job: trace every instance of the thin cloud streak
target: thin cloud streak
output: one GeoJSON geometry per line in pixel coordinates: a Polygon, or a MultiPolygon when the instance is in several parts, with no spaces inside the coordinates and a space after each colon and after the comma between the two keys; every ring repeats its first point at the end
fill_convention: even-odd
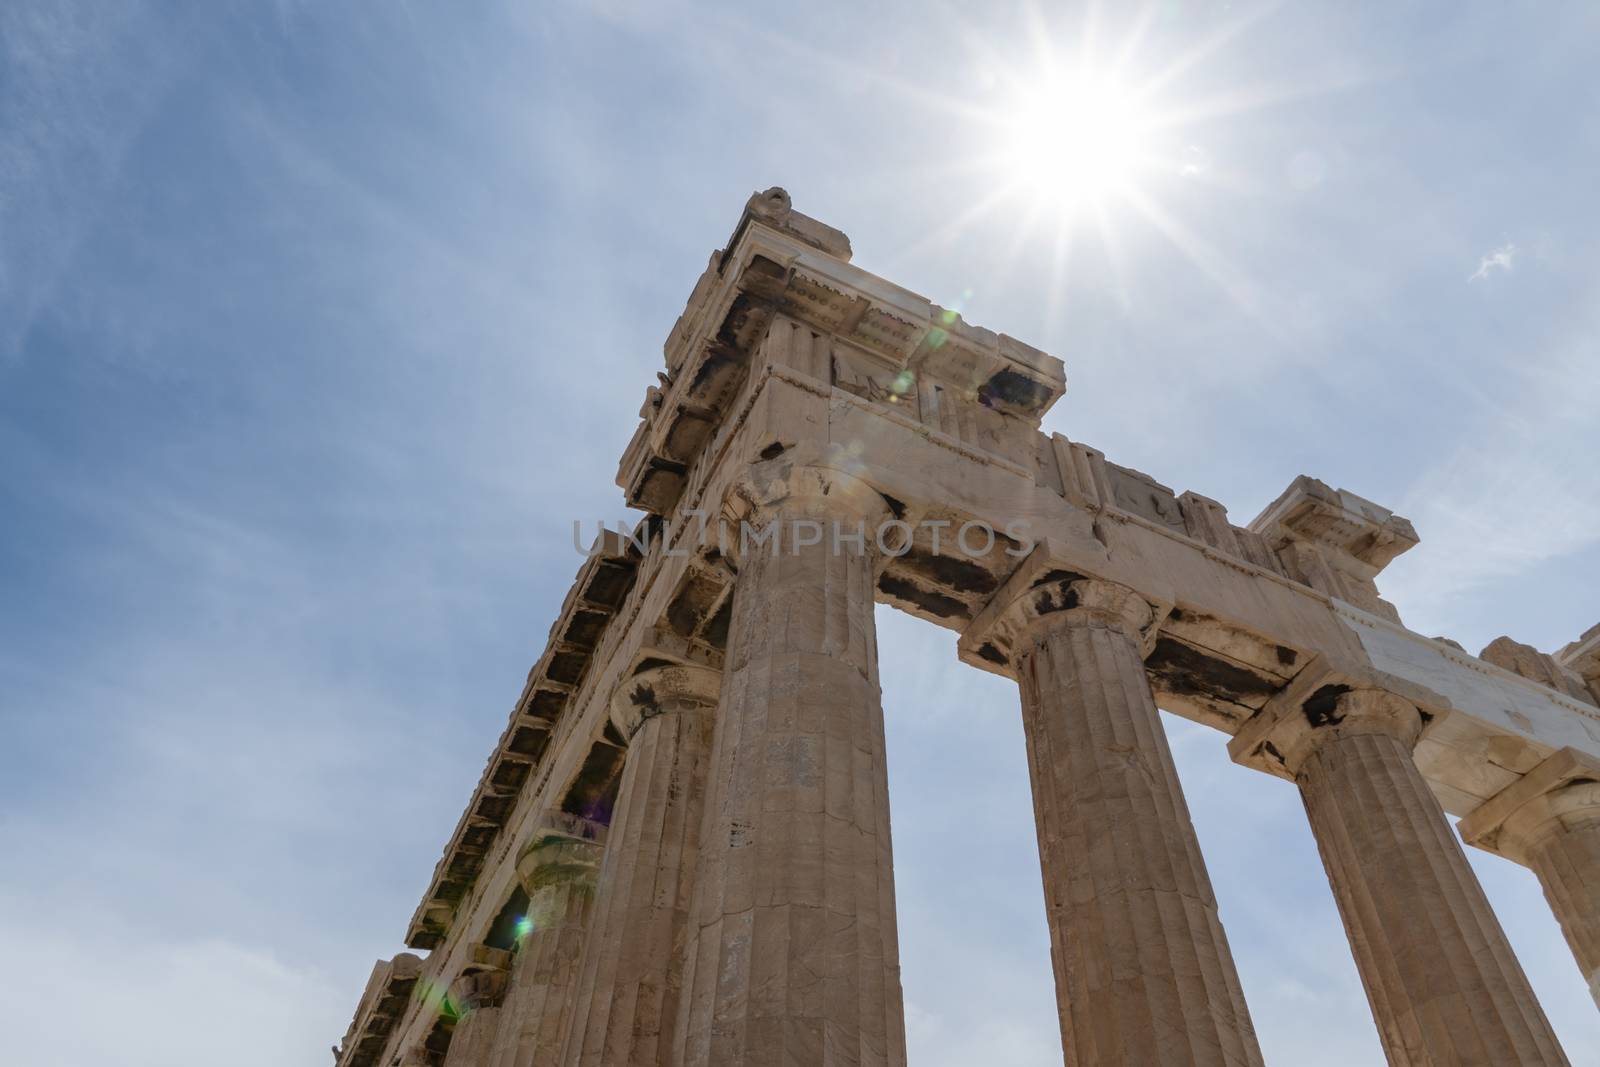
{"type": "Polygon", "coordinates": [[[1486,281],[1495,270],[1511,273],[1518,250],[1516,245],[1508,242],[1482,257],[1478,267],[1468,278],[1469,282],[1486,281]]]}

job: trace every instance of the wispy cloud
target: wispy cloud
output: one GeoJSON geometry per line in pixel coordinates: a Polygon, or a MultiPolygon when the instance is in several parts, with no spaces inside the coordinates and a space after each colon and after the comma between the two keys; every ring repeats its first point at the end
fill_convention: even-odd
{"type": "Polygon", "coordinates": [[[1600,496],[1592,460],[1597,440],[1589,399],[1600,386],[1600,364],[1594,357],[1591,320],[1564,339],[1520,353],[1516,369],[1500,376],[1495,394],[1479,412],[1461,412],[1461,424],[1472,428],[1434,464],[1420,472],[1401,507],[1423,536],[1423,546],[1397,561],[1382,584],[1413,625],[1426,629],[1446,624],[1462,596],[1491,581],[1521,574],[1541,563],[1582,550],[1600,540],[1600,496]]]}
{"type": "Polygon", "coordinates": [[[1508,242],[1483,256],[1477,269],[1469,277],[1467,281],[1471,282],[1487,280],[1493,271],[1502,270],[1509,273],[1513,268],[1514,263],[1519,251],[1514,243],[1508,242]]]}
{"type": "Polygon", "coordinates": [[[115,11],[75,2],[54,5],[50,11],[0,10],[0,63],[7,71],[7,91],[0,99],[0,228],[7,236],[0,253],[0,362],[14,359],[39,310],[50,302],[83,242],[92,230],[130,150],[181,71],[182,50],[171,42],[182,37],[149,17],[142,4],[119,5],[115,11]],[[139,63],[116,62],[116,56],[140,55],[139,63]]]}
{"type": "Polygon", "coordinates": [[[6,983],[8,994],[35,1000],[28,1022],[11,1035],[9,1051],[18,1063],[57,1065],[118,1062],[134,1067],[219,1061],[251,1067],[326,1061],[326,1051],[343,1029],[352,1000],[343,984],[314,967],[287,965],[271,948],[211,935],[179,940],[152,940],[134,918],[108,911],[106,899],[74,900],[76,912],[43,890],[27,896],[0,895],[6,918],[0,922],[8,947],[9,970],[26,980],[6,983]],[[124,965],[104,966],[104,938],[115,928],[124,965]],[[148,1020],[171,1016],[177,1005],[182,1023],[151,1030],[148,1020]],[[316,1028],[287,1028],[282,1021],[303,1016],[316,1019],[316,1028]],[[93,1003],[93,1020],[84,1020],[76,1006],[93,1003]]]}

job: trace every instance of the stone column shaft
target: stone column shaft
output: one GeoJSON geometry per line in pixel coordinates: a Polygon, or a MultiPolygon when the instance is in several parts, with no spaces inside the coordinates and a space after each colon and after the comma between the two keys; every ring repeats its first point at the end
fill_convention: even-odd
{"type": "Polygon", "coordinates": [[[500,1021],[500,1001],[506,986],[506,967],[511,961],[510,953],[484,945],[473,946],[473,959],[449,987],[447,1001],[458,1014],[444,1061],[444,1067],[488,1067],[500,1021]]]}
{"type": "Polygon", "coordinates": [[[702,667],[661,666],[645,670],[627,681],[613,703],[612,721],[629,741],[598,888],[593,923],[574,997],[572,1026],[561,1061],[569,1067],[652,1067],[669,1063],[677,1023],[690,904],[704,805],[705,783],[720,673],[702,667]]]}
{"type": "Polygon", "coordinates": [[[1015,644],[1066,1063],[1088,1067],[1159,1064],[1260,1065],[1262,1060],[1208,877],[1142,662],[1136,627],[1149,619],[1149,607],[1126,591],[1098,583],[1077,582],[1067,591],[1076,607],[1034,620],[1015,644]]]}
{"type": "Polygon", "coordinates": [[[457,1021],[444,1062],[444,1067],[488,1067],[500,1024],[501,1009],[497,1007],[483,1007],[466,1013],[457,1021]]]}
{"type": "Polygon", "coordinates": [[[1600,1007],[1600,760],[1570,747],[1558,751],[1461,821],[1459,828],[1465,841],[1533,869],[1594,999],[1600,1007]]]}
{"type": "Polygon", "coordinates": [[[1234,744],[1265,741],[1297,781],[1389,1062],[1397,1067],[1568,1063],[1442,809],[1411,756],[1423,722],[1415,705],[1388,692],[1331,685],[1257,714],[1280,717],[1280,727],[1268,737],[1243,728],[1234,744]]]}
{"type": "Polygon", "coordinates": [[[873,561],[866,548],[849,542],[800,545],[791,536],[797,522],[820,521],[829,531],[836,515],[849,533],[863,520],[869,547],[883,501],[859,482],[834,472],[797,470],[785,473],[788,499],[762,516],[780,522],[781,545],[753,547],[740,560],[723,697],[716,730],[688,956],[680,1042],[682,1065],[904,1065],[905,1049],[895,918],[883,725],[876,663],[873,561]]]}
{"type": "Polygon", "coordinates": [[[557,1061],[570,1015],[573,988],[592,910],[595,884],[606,828],[564,813],[551,813],[518,863],[518,872],[529,895],[527,928],[518,945],[491,1061],[492,1067],[544,1067],[557,1061]]]}
{"type": "MultiPolygon", "coordinates": [[[[1529,864],[1536,874],[1596,1004],[1600,1008],[1600,817],[1579,828],[1550,834],[1529,851],[1529,864]]],[[[1600,809],[1600,787],[1591,783],[1589,804],[1600,809]]]]}

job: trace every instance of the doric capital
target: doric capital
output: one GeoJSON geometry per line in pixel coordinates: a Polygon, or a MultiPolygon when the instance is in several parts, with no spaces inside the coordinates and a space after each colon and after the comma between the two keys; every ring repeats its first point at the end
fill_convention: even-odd
{"type": "Polygon", "coordinates": [[[1233,761],[1294,781],[1306,759],[1326,742],[1361,735],[1385,735],[1393,738],[1409,749],[1419,741],[1426,719],[1414,700],[1363,677],[1333,670],[1320,655],[1240,727],[1228,746],[1233,761]]]}
{"type": "Polygon", "coordinates": [[[969,651],[1009,673],[1015,670],[1016,658],[1043,634],[1055,628],[1095,626],[1120,630],[1143,647],[1160,615],[1144,597],[1127,587],[1056,568],[1029,576],[1025,566],[1019,569],[1020,583],[1007,582],[975,620],[960,639],[963,652],[969,651]]]}
{"type": "Polygon", "coordinates": [[[534,833],[519,855],[516,865],[518,876],[530,896],[540,889],[552,886],[585,882],[592,885],[597,876],[604,849],[606,826],[561,811],[549,811],[540,818],[534,833]]]}
{"type": "Polygon", "coordinates": [[[1555,834],[1600,825],[1600,759],[1569,747],[1558,751],[1461,820],[1458,827],[1466,842],[1526,865],[1534,848],[1555,834]]]}
{"type": "Polygon", "coordinates": [[[715,707],[719,699],[722,673],[704,666],[669,662],[646,658],[618,688],[611,701],[611,721],[624,738],[631,739],[646,720],[671,712],[705,710],[715,707]]]}
{"type": "Polygon", "coordinates": [[[822,517],[875,524],[893,516],[884,497],[864,481],[843,469],[851,461],[836,449],[799,446],[756,463],[729,489],[724,507],[725,517],[760,524],[777,517],[822,517]]]}
{"type": "Polygon", "coordinates": [[[858,477],[842,469],[850,460],[831,446],[827,449],[799,446],[756,463],[729,488],[723,504],[718,535],[718,548],[735,562],[755,553],[793,555],[804,547],[821,545],[828,551],[874,555],[880,548],[880,537],[899,538],[893,512],[883,495],[858,477]]]}
{"type": "Polygon", "coordinates": [[[481,1008],[491,1007],[499,1003],[505,989],[512,957],[510,952],[480,944],[472,946],[470,959],[449,986],[448,999],[461,1017],[481,1008]]]}

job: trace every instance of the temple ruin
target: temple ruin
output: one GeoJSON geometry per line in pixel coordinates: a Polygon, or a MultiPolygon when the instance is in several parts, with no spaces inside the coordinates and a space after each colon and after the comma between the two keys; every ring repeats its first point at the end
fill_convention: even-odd
{"type": "Polygon", "coordinates": [[[665,366],[617,472],[627,503],[647,514],[636,530],[603,534],[586,557],[404,937],[412,952],[377,964],[336,1055],[337,1067],[904,1064],[906,1060],[874,607],[880,601],[957,632],[960,659],[1019,684],[1065,1061],[1074,1065],[1261,1064],[1261,1054],[1157,708],[1215,727],[1237,763],[1298,785],[1390,1064],[1562,1064],[1567,1062],[1445,815],[1461,816],[1460,838],[1533,869],[1598,1001],[1600,982],[1600,626],[1552,656],[1502,637],[1478,655],[1408,630],[1375,584],[1386,564],[1418,543],[1412,525],[1386,508],[1303,475],[1246,527],[1205,495],[1177,492],[1039,424],[1066,386],[1061,361],[853,266],[846,235],[796,211],[776,188],[751,198],[724,249],[713,254],[665,344],[665,366]]]}

